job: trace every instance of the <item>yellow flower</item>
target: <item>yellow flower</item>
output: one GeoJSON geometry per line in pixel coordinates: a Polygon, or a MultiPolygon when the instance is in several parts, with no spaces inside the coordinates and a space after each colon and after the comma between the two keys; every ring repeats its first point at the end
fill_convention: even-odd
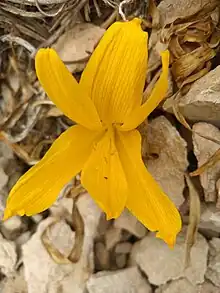
{"type": "Polygon", "coordinates": [[[157,231],[157,236],[165,240],[171,247],[174,243],[176,236],[181,228],[181,220],[178,212],[174,205],[163,192],[147,170],[141,158],[141,136],[136,128],[157,106],[163,98],[167,90],[168,84],[168,75],[169,51],[162,52],[162,73],[147,102],[141,104],[147,66],[147,34],[141,30],[141,21],[137,18],[131,21],[122,23],[117,22],[110,27],[104,35],[91,57],[78,84],[53,49],[40,49],[36,57],[36,70],[39,81],[52,101],[61,109],[66,116],[78,123],[70,128],[60,135],[40,162],[30,169],[25,175],[21,177],[12,189],[7,201],[4,220],[16,214],[29,216],[40,212],[51,206],[56,199],[62,187],[74,176],[81,171],[81,183],[107,215],[108,219],[117,218],[126,206],[150,231],[157,231]]]}

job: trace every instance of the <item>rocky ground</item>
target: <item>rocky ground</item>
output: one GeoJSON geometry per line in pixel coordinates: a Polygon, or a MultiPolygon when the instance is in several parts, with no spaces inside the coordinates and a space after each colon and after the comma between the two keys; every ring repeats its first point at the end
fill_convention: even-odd
{"type": "MultiPolygon", "coordinates": [[[[80,177],[74,178],[61,192],[56,203],[47,211],[31,217],[14,217],[0,224],[0,293],[186,293],[220,293],[220,111],[220,46],[219,1],[211,0],[164,0],[162,1],[149,1],[147,14],[145,18],[145,29],[150,32],[149,45],[149,63],[147,75],[147,85],[143,99],[147,98],[160,73],[160,60],[158,52],[162,46],[167,46],[171,53],[169,89],[164,103],[157,108],[147,122],[139,127],[143,137],[142,154],[147,168],[179,209],[183,220],[183,228],[177,239],[175,247],[171,250],[162,240],[158,239],[151,233],[126,210],[117,220],[107,221],[104,215],[80,184],[80,177]]],[[[111,1],[69,1],[66,11],[62,7],[65,0],[48,1],[44,0],[8,0],[0,2],[0,172],[0,218],[2,218],[7,196],[11,188],[22,174],[39,160],[57,136],[72,124],[48,99],[37,82],[33,64],[34,53],[40,46],[54,46],[73,74],[78,78],[94,48],[107,27],[117,19],[118,3],[111,1]],[[15,20],[19,24],[14,27],[15,20]]],[[[140,14],[142,10],[135,6],[135,11],[140,14]]],[[[127,14],[131,15],[129,7],[127,14]]]]}

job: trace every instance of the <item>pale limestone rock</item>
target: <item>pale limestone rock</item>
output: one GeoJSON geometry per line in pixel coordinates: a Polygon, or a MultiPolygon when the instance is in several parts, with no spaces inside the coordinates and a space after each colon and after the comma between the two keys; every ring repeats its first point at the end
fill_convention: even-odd
{"type": "Polygon", "coordinates": [[[1,282],[0,283],[0,292],[3,293],[28,293],[27,289],[27,285],[25,280],[24,277],[23,271],[22,269],[12,275],[11,277],[7,278],[6,278],[1,282]]]}
{"type": "Polygon", "coordinates": [[[111,250],[118,242],[120,242],[122,235],[122,230],[123,229],[119,228],[112,227],[110,228],[106,231],[104,238],[105,236],[105,242],[107,250],[111,250]]]}
{"type": "Polygon", "coordinates": [[[104,243],[100,242],[97,242],[95,245],[95,250],[94,248],[95,253],[95,257],[96,269],[99,270],[109,270],[110,268],[110,254],[106,247],[105,247],[104,243]]]}
{"type": "Polygon", "coordinates": [[[209,236],[207,237],[214,236],[220,236],[220,210],[216,208],[215,204],[207,204],[203,203],[201,206],[201,215],[200,219],[199,228],[205,236],[209,236]]]}
{"type": "Polygon", "coordinates": [[[198,285],[197,288],[197,292],[195,293],[218,293],[220,292],[218,287],[214,286],[211,282],[205,281],[202,285],[198,285]]]}
{"type": "Polygon", "coordinates": [[[111,220],[107,220],[106,218],[106,214],[104,213],[103,212],[100,218],[100,220],[97,231],[97,237],[102,237],[106,235],[107,232],[108,234],[108,230],[110,230],[112,226],[112,222],[111,220]]]}
{"type": "Polygon", "coordinates": [[[189,282],[187,279],[183,278],[181,279],[180,279],[172,281],[169,283],[161,286],[157,289],[156,289],[155,293],[219,293],[219,288],[216,287],[211,283],[207,281],[206,281],[202,284],[197,286],[189,282]]]}
{"type": "Polygon", "coordinates": [[[9,170],[9,174],[7,174],[9,177],[8,184],[7,182],[8,191],[10,191],[14,185],[15,185],[18,180],[23,174],[24,172],[22,170],[22,166],[21,166],[14,160],[15,161],[11,161],[10,168],[12,170],[9,170]]]}
{"type": "MultiPolygon", "coordinates": [[[[176,129],[164,116],[160,116],[148,124],[147,131],[147,138],[144,143],[148,144],[147,149],[154,154],[158,154],[158,158],[153,158],[146,161],[147,168],[152,175],[160,185],[164,191],[170,198],[175,204],[178,207],[183,203],[184,199],[183,195],[183,191],[185,186],[184,175],[188,165],[187,156],[186,142],[180,135],[176,129]]],[[[147,147],[144,144],[143,149],[147,147]]]]}
{"type": "Polygon", "coordinates": [[[73,201],[71,198],[60,198],[62,199],[58,199],[50,208],[50,212],[53,217],[61,217],[65,214],[67,214],[71,215],[72,211],[73,201]]]}
{"type": "MultiPolygon", "coordinates": [[[[53,47],[56,50],[63,61],[76,61],[90,56],[99,40],[100,40],[105,31],[106,30],[102,28],[94,25],[90,23],[85,23],[80,23],[76,24],[73,28],[67,31],[61,36],[53,47]]],[[[66,65],[71,72],[82,71],[85,67],[86,63],[86,59],[85,62],[76,63],[66,65]]]]}
{"type": "Polygon", "coordinates": [[[4,168],[6,167],[9,160],[14,158],[12,149],[2,141],[0,141],[0,165],[4,168]]]}
{"type": "Polygon", "coordinates": [[[119,243],[117,244],[115,249],[115,253],[119,253],[126,254],[130,253],[132,248],[132,244],[129,242],[121,242],[123,243],[119,243]]]}
{"type": "MultiPolygon", "coordinates": [[[[23,257],[25,277],[28,285],[28,291],[31,293],[40,292],[44,293],[49,292],[53,292],[58,285],[67,275],[73,269],[73,265],[63,265],[61,266],[55,263],[51,258],[44,247],[40,238],[45,229],[52,223],[57,220],[54,218],[48,218],[39,224],[37,231],[26,244],[23,245],[23,257]]],[[[57,248],[58,245],[63,250],[65,250],[66,254],[70,253],[72,247],[74,243],[74,234],[66,223],[62,221],[57,223],[52,230],[52,237],[50,237],[50,242],[57,248]]]]}
{"type": "Polygon", "coordinates": [[[220,287],[220,239],[218,238],[214,238],[209,242],[210,248],[209,255],[209,259],[207,271],[205,276],[208,279],[215,285],[219,287],[220,287]]]}
{"type": "Polygon", "coordinates": [[[16,216],[12,217],[5,221],[3,223],[4,228],[9,232],[13,233],[14,230],[16,230],[20,229],[22,225],[22,221],[20,217],[19,216],[16,216]]]}
{"type": "Polygon", "coordinates": [[[5,240],[0,233],[0,270],[4,275],[9,276],[15,271],[15,268],[17,260],[16,248],[14,243],[10,241],[5,240]]]}
{"type": "Polygon", "coordinates": [[[5,199],[7,196],[8,192],[4,189],[2,190],[0,190],[0,221],[2,221],[4,215],[5,205],[5,199]]]}
{"type": "Polygon", "coordinates": [[[10,177],[12,177],[13,174],[16,173],[20,166],[18,166],[16,161],[15,161],[12,149],[2,141],[0,141],[0,190],[10,181],[12,181],[10,177]]]}
{"type": "MultiPolygon", "coordinates": [[[[27,243],[23,245],[23,257],[25,276],[28,286],[28,293],[58,293],[56,292],[68,293],[72,292],[77,293],[83,293],[85,289],[85,282],[89,277],[93,270],[94,265],[93,260],[93,244],[101,212],[88,194],[83,194],[78,200],[77,205],[84,222],[84,239],[81,256],[77,263],[63,264],[58,264],[54,262],[45,249],[40,238],[45,228],[58,219],[52,218],[48,218],[45,220],[40,222],[37,231],[27,243]]],[[[74,244],[74,234],[66,222],[59,220],[59,222],[53,226],[51,233],[49,233],[50,242],[62,253],[67,256],[70,252],[74,244]]]]}
{"type": "Polygon", "coordinates": [[[114,223],[114,227],[116,228],[123,229],[129,232],[138,238],[142,238],[146,235],[147,231],[147,229],[130,213],[126,208],[117,219],[115,219],[114,223]]]}
{"type": "Polygon", "coordinates": [[[27,231],[18,236],[15,240],[16,245],[19,247],[23,246],[31,237],[31,231],[27,231]]]}
{"type": "Polygon", "coordinates": [[[34,215],[31,217],[33,221],[37,224],[39,224],[41,220],[42,222],[43,218],[43,215],[41,214],[37,214],[35,215],[34,215]]]}
{"type": "Polygon", "coordinates": [[[4,188],[8,181],[8,176],[5,172],[1,167],[1,164],[0,167],[0,191],[3,187],[4,188]]]}
{"type": "Polygon", "coordinates": [[[0,139],[0,221],[2,220],[5,207],[5,202],[9,192],[11,185],[9,183],[13,181],[14,173],[16,173],[19,168],[21,169],[21,166],[17,164],[16,160],[14,157],[12,149],[6,144],[2,141],[0,139]]]}
{"type": "Polygon", "coordinates": [[[134,243],[131,253],[131,257],[130,264],[135,264],[136,263],[147,276],[151,284],[158,285],[162,285],[170,280],[174,280],[185,277],[187,280],[194,284],[201,284],[204,280],[204,275],[206,270],[207,264],[208,245],[204,237],[199,234],[198,235],[196,243],[193,247],[191,253],[191,265],[184,271],[185,247],[185,238],[186,236],[184,232],[182,232],[177,236],[177,241],[173,249],[171,249],[160,239],[156,238],[154,234],[150,233],[144,238],[138,242],[134,243]]]}
{"type": "Polygon", "coordinates": [[[151,287],[143,277],[136,267],[126,269],[112,272],[104,272],[98,273],[94,275],[88,280],[87,284],[87,288],[90,293],[147,293],[151,293],[152,291],[151,287]]]}
{"type": "Polygon", "coordinates": [[[0,228],[2,233],[6,239],[11,240],[15,240],[26,228],[27,230],[27,226],[24,224],[19,216],[14,216],[5,221],[1,223],[1,228],[0,228]]]}
{"type": "Polygon", "coordinates": [[[175,280],[169,283],[161,286],[157,289],[156,289],[155,293],[197,293],[197,288],[190,283],[187,279],[183,278],[181,279],[175,280]]]}
{"type": "Polygon", "coordinates": [[[209,4],[214,3],[214,0],[166,0],[162,0],[158,6],[159,12],[160,12],[161,24],[163,26],[166,24],[172,23],[175,20],[180,17],[188,17],[200,11],[205,5],[209,4]]]}
{"type": "MultiPolygon", "coordinates": [[[[215,164],[204,171],[200,176],[201,184],[204,190],[205,199],[206,201],[215,202],[217,201],[217,190],[216,183],[219,178],[220,170],[220,161],[215,164]]],[[[210,157],[219,149],[219,145],[216,143],[202,137],[195,133],[193,133],[193,140],[194,152],[197,158],[198,162],[198,166],[200,166],[207,162],[210,157]]],[[[193,125],[193,130],[204,135],[208,136],[212,138],[220,141],[220,131],[214,126],[210,124],[201,122],[193,125]]],[[[220,88],[220,82],[219,85],[220,88]]]]}
{"type": "MultiPolygon", "coordinates": [[[[209,122],[216,125],[216,126],[220,126],[220,101],[219,97],[220,91],[220,66],[217,67],[198,80],[193,83],[189,91],[185,96],[181,97],[179,104],[179,111],[183,114],[185,118],[194,121],[198,121],[209,122]]],[[[172,112],[172,98],[167,100],[166,100],[163,106],[164,109],[169,112],[172,112]]]]}
{"type": "Polygon", "coordinates": [[[115,262],[118,269],[122,269],[126,267],[127,261],[127,255],[125,254],[116,254],[115,257],[115,262]]]}

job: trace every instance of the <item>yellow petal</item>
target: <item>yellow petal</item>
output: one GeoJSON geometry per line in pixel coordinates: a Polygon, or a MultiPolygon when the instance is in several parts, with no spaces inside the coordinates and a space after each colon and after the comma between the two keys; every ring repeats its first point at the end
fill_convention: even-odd
{"type": "Polygon", "coordinates": [[[89,94],[94,102],[100,117],[105,123],[119,123],[123,122],[126,115],[135,107],[141,104],[144,85],[145,81],[147,65],[147,33],[141,29],[141,21],[136,18],[129,22],[116,22],[110,27],[104,35],[99,44],[93,53],[81,77],[80,84],[89,94]]]}
{"type": "Polygon", "coordinates": [[[171,246],[175,243],[176,236],[181,228],[181,219],[179,213],[174,205],[170,200],[163,192],[159,186],[147,170],[141,158],[141,138],[139,132],[136,130],[128,132],[118,132],[116,139],[116,144],[126,177],[128,182],[129,194],[126,204],[127,208],[151,231],[158,231],[157,236],[162,239],[171,246]]]}
{"type": "Polygon", "coordinates": [[[161,53],[162,59],[162,71],[161,75],[154,88],[149,98],[141,107],[137,107],[125,120],[123,125],[119,127],[120,130],[125,131],[131,130],[137,128],[146,118],[159,104],[163,99],[168,89],[168,79],[169,57],[169,51],[165,50],[167,51],[165,51],[161,53]]]}
{"type": "Polygon", "coordinates": [[[87,160],[91,151],[94,141],[98,134],[95,132],[90,131],[81,126],[77,125],[71,127],[62,134],[59,137],[53,144],[40,162],[34,166],[25,174],[21,177],[12,189],[7,200],[7,204],[4,216],[4,220],[16,214],[23,215],[32,215],[41,212],[51,206],[58,196],[60,191],[65,184],[82,169],[86,160],[87,160]]]}
{"type": "Polygon", "coordinates": [[[87,128],[96,130],[101,128],[101,123],[94,105],[91,99],[86,95],[84,93],[75,79],[65,66],[57,54],[53,49],[40,49],[36,56],[35,62],[36,72],[39,80],[41,84],[48,96],[64,114],[73,120],[87,128]]]}
{"type": "Polygon", "coordinates": [[[89,159],[85,165],[82,171],[81,181],[83,185],[94,199],[103,211],[107,214],[107,218],[109,219],[118,217],[124,208],[128,190],[127,189],[127,183],[125,177],[115,144],[114,139],[114,134],[113,129],[109,129],[105,134],[101,140],[95,145],[92,153],[89,159]]]}

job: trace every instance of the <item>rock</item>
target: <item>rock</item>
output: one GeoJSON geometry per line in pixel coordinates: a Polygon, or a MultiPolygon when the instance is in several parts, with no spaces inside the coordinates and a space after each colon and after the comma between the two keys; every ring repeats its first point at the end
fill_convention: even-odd
{"type": "Polygon", "coordinates": [[[175,280],[167,284],[161,286],[157,289],[156,289],[155,293],[219,293],[219,289],[209,282],[205,281],[203,284],[195,286],[186,279],[184,278],[176,280],[175,280]]]}
{"type": "Polygon", "coordinates": [[[27,225],[24,224],[19,216],[14,216],[5,221],[1,223],[1,227],[0,228],[2,233],[6,239],[10,240],[14,240],[23,232],[27,229],[27,225]]]}
{"type": "Polygon", "coordinates": [[[118,242],[120,242],[122,235],[122,230],[123,229],[119,228],[112,227],[108,229],[105,234],[105,242],[107,250],[111,250],[118,242]]]}
{"type": "MultiPolygon", "coordinates": [[[[58,200],[49,208],[50,214],[52,217],[61,218],[66,214],[71,215],[71,214],[73,203],[72,199],[68,198],[63,198],[59,200],[58,200]],[[66,208],[66,204],[67,206],[69,208],[66,208]]],[[[33,220],[35,221],[34,218],[33,220]]]]}
{"type": "MultiPolygon", "coordinates": [[[[111,230],[112,222],[111,220],[107,220],[106,217],[107,216],[103,213],[102,213],[97,231],[98,233],[97,237],[102,237],[106,235],[107,232],[108,234],[108,230],[111,230]]],[[[114,235],[114,232],[113,233],[114,235]]],[[[117,232],[116,233],[117,235],[117,232]]]]}
{"type": "MultiPolygon", "coordinates": [[[[73,28],[67,31],[58,39],[57,43],[52,47],[56,50],[63,61],[75,61],[83,59],[90,56],[94,49],[96,45],[106,30],[90,23],[85,23],[80,23],[76,24],[73,28]]],[[[71,72],[82,71],[85,67],[87,60],[83,61],[85,62],[74,63],[66,65],[71,72]]]]}
{"type": "MultiPolygon", "coordinates": [[[[72,221],[72,216],[71,216],[73,204],[73,200],[70,198],[62,198],[61,196],[60,200],[58,197],[58,199],[49,209],[51,216],[57,218],[64,218],[70,222],[72,221]]],[[[60,195],[64,194],[63,193],[63,191],[61,191],[60,195]]]]}
{"type": "Polygon", "coordinates": [[[7,196],[8,193],[5,189],[5,188],[1,190],[0,191],[0,221],[2,221],[4,215],[5,205],[5,200],[7,196]]]}
{"type": "Polygon", "coordinates": [[[22,164],[18,164],[15,158],[14,157],[12,149],[2,141],[0,141],[0,191],[7,183],[7,193],[15,183],[20,176],[21,176],[22,164]],[[17,178],[16,176],[15,174],[17,174],[17,178]]]}
{"type": "Polygon", "coordinates": [[[10,277],[9,278],[5,278],[0,284],[0,292],[3,293],[28,293],[27,289],[27,285],[25,280],[24,277],[23,270],[20,270],[14,274],[10,277]]]}
{"type": "Polygon", "coordinates": [[[119,253],[126,254],[130,253],[132,248],[132,244],[129,242],[122,242],[124,243],[119,243],[117,244],[115,249],[115,253],[119,253]]]}
{"type": "MultiPolygon", "coordinates": [[[[186,95],[181,98],[179,105],[179,111],[183,114],[185,118],[194,121],[198,121],[209,122],[216,125],[218,128],[220,125],[220,102],[219,98],[220,86],[220,66],[217,67],[198,80],[193,83],[189,91],[186,95]]],[[[169,99],[164,103],[163,108],[167,111],[172,112],[170,105],[172,104],[169,99]]]]}
{"type": "MultiPolygon", "coordinates": [[[[101,212],[88,194],[83,194],[78,200],[77,205],[84,222],[84,240],[82,248],[82,252],[79,261],[75,263],[59,264],[54,261],[46,250],[41,240],[41,235],[50,224],[58,219],[49,217],[45,220],[41,221],[36,232],[27,243],[23,245],[23,259],[25,272],[25,276],[28,286],[28,293],[52,293],[56,292],[69,293],[69,292],[80,293],[84,292],[85,288],[85,283],[94,269],[93,252],[93,244],[97,229],[101,212]]],[[[51,233],[48,233],[49,239],[53,246],[66,256],[70,253],[74,243],[74,234],[65,221],[61,220],[51,228],[51,233]]]]}
{"type": "Polygon", "coordinates": [[[0,166],[1,164],[2,168],[6,168],[7,166],[8,161],[14,158],[13,152],[11,148],[2,141],[0,141],[0,166]]]}
{"type": "Polygon", "coordinates": [[[123,229],[129,232],[138,238],[142,238],[146,235],[147,231],[147,229],[138,221],[136,217],[134,217],[126,208],[122,213],[114,222],[114,227],[116,228],[123,229]]]}
{"type": "Polygon", "coordinates": [[[219,293],[219,288],[213,285],[211,282],[205,281],[201,286],[200,284],[197,288],[197,292],[195,293],[219,293]]]}
{"type": "Polygon", "coordinates": [[[39,224],[41,220],[42,222],[43,218],[43,215],[41,214],[37,214],[35,215],[34,215],[30,218],[36,223],[34,224],[39,224]]]}
{"type": "Polygon", "coordinates": [[[127,258],[126,254],[116,254],[115,260],[117,268],[120,269],[122,269],[126,267],[127,262],[127,258]]]}
{"type": "Polygon", "coordinates": [[[16,248],[14,243],[10,241],[5,240],[2,236],[0,233],[0,270],[3,274],[10,277],[15,270],[15,268],[17,260],[16,248]]]}
{"type": "Polygon", "coordinates": [[[71,198],[66,197],[66,196],[71,190],[73,188],[74,182],[73,180],[70,180],[62,189],[60,192],[56,201],[49,209],[52,216],[54,217],[58,217],[58,218],[62,217],[67,214],[71,216],[72,213],[73,201],[71,198]]]}
{"type": "Polygon", "coordinates": [[[196,287],[191,284],[187,279],[183,278],[181,279],[175,280],[167,284],[161,286],[157,289],[156,289],[155,293],[197,293],[197,291],[196,287]]]}
{"type": "MultiPolygon", "coordinates": [[[[50,256],[46,250],[41,240],[41,236],[44,231],[48,226],[54,222],[56,222],[56,218],[48,218],[39,224],[37,231],[26,244],[23,245],[23,258],[25,274],[25,278],[27,282],[28,286],[28,292],[32,293],[39,292],[53,292],[54,288],[58,288],[58,284],[61,280],[66,278],[67,273],[71,274],[70,273],[73,268],[73,264],[68,264],[61,266],[55,263],[50,256]],[[33,263],[35,264],[33,267],[33,263]]],[[[60,249],[65,250],[65,254],[68,255],[70,252],[74,242],[74,234],[66,223],[63,221],[57,223],[53,228],[50,234],[50,242],[55,246],[59,246],[60,249]]]]}
{"type": "MultiPolygon", "coordinates": [[[[152,154],[157,155],[157,158],[150,158],[146,160],[146,164],[148,169],[152,175],[157,181],[165,192],[175,204],[178,208],[184,202],[183,191],[185,187],[185,181],[184,174],[188,166],[187,155],[186,143],[180,135],[176,129],[164,116],[160,116],[148,124],[146,135],[146,139],[143,143],[143,149],[147,150],[152,154]]],[[[149,157],[149,154],[143,153],[144,157],[149,157]]]]}
{"type": "Polygon", "coordinates": [[[134,293],[151,293],[152,291],[151,287],[143,277],[136,267],[126,269],[112,272],[104,272],[98,273],[94,275],[88,280],[87,284],[87,288],[89,293],[129,293],[127,292],[134,293]]]}
{"type": "MultiPolygon", "coordinates": [[[[15,169],[14,172],[15,173],[12,173],[9,177],[9,179],[7,185],[9,191],[11,190],[14,185],[15,185],[18,180],[23,174],[24,173],[20,171],[15,169]]],[[[21,170],[21,165],[20,168],[21,170]]],[[[16,163],[17,165],[17,162],[16,163]]]]}
{"type": "MultiPolygon", "coordinates": [[[[4,141],[0,140],[0,220],[2,220],[4,212],[6,199],[10,190],[12,185],[16,182],[13,181],[14,175],[15,172],[16,174],[20,168],[21,171],[22,167],[22,164],[18,164],[16,159],[15,158],[12,150],[4,141]]],[[[0,125],[1,123],[3,121],[0,121],[0,125]]],[[[19,177],[21,174],[20,172],[19,177]]]]}
{"type": "Polygon", "coordinates": [[[215,204],[210,204],[212,203],[208,204],[203,204],[201,205],[202,209],[199,226],[199,229],[203,235],[209,238],[214,237],[212,236],[219,237],[220,235],[220,213],[219,209],[216,208],[215,204]]]}
{"type": "Polygon", "coordinates": [[[171,280],[175,280],[184,277],[193,284],[199,284],[203,282],[207,264],[208,245],[205,239],[202,235],[198,234],[196,244],[192,247],[191,254],[191,264],[188,268],[184,270],[185,248],[185,241],[186,237],[185,232],[181,232],[177,237],[177,241],[173,249],[171,249],[160,239],[156,238],[154,234],[150,233],[144,238],[134,244],[131,253],[131,258],[130,263],[134,264],[136,263],[147,276],[150,283],[158,286],[162,285],[171,280]]]}
{"type": "Polygon", "coordinates": [[[171,23],[180,17],[181,18],[188,17],[195,14],[201,10],[205,5],[214,3],[214,0],[192,0],[194,1],[188,0],[174,0],[176,1],[170,0],[162,0],[158,6],[159,12],[160,12],[161,24],[163,26],[166,24],[171,23]]]}
{"type": "Polygon", "coordinates": [[[110,254],[106,247],[105,247],[104,243],[100,242],[97,242],[95,245],[95,264],[96,270],[100,271],[101,270],[106,270],[110,269],[110,254]]]}
{"type": "Polygon", "coordinates": [[[16,245],[20,248],[22,246],[31,238],[31,231],[27,231],[18,236],[15,240],[16,245]]]}
{"type": "Polygon", "coordinates": [[[207,271],[205,277],[209,280],[215,285],[219,287],[220,287],[220,239],[218,238],[214,238],[209,242],[210,248],[209,255],[209,259],[207,271]]]}
{"type": "Polygon", "coordinates": [[[8,177],[4,171],[1,167],[0,165],[0,190],[5,187],[8,181],[8,177]]]}
{"type": "Polygon", "coordinates": [[[157,49],[156,45],[160,36],[158,33],[158,30],[154,30],[151,35],[149,41],[149,47],[151,47],[149,50],[148,67],[147,75],[148,81],[149,84],[152,78],[152,72],[156,72],[154,71],[157,70],[161,64],[161,57],[157,49]]]}
{"type": "MultiPolygon", "coordinates": [[[[200,175],[201,184],[204,190],[205,200],[209,202],[217,202],[217,189],[216,187],[217,179],[219,179],[220,169],[220,161],[208,168],[200,175]]],[[[210,157],[219,149],[219,145],[216,143],[202,137],[195,133],[193,133],[193,140],[194,152],[198,161],[198,166],[200,166],[207,162],[210,157]]],[[[197,132],[208,136],[212,138],[220,141],[220,131],[215,126],[205,123],[201,122],[193,125],[193,130],[197,132]]],[[[220,86],[220,78],[219,80],[219,88],[220,86]]]]}

